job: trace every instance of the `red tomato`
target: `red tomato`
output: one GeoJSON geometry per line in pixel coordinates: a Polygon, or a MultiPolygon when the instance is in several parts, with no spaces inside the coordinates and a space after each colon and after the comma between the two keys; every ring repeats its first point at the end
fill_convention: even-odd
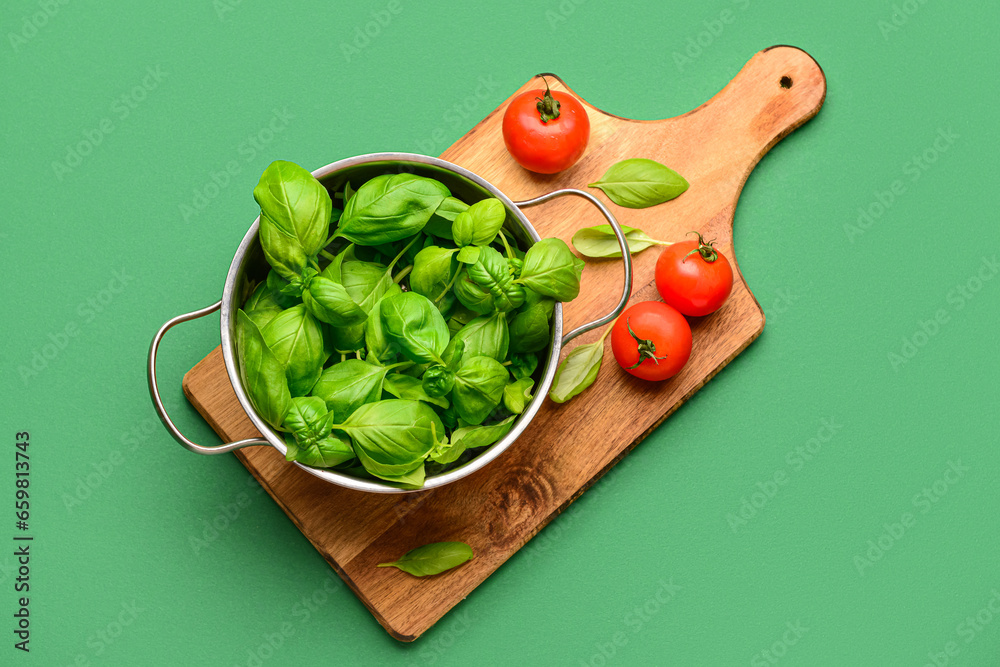
{"type": "Polygon", "coordinates": [[[548,174],[560,172],[575,164],[584,153],[589,139],[590,127],[589,119],[583,106],[578,100],[567,93],[559,91],[550,91],[546,81],[546,90],[530,90],[515,97],[508,106],[503,117],[502,130],[507,149],[513,158],[526,169],[539,173],[548,174]]]}
{"type": "Polygon", "coordinates": [[[663,300],[685,315],[692,316],[703,316],[715,312],[724,304],[731,292],[733,281],[733,272],[728,259],[714,248],[711,242],[705,242],[699,233],[697,241],[684,241],[675,243],[665,248],[658,259],[655,271],[655,279],[658,290],[663,300]]]}
{"type": "Polygon", "coordinates": [[[692,347],[692,334],[688,322],[675,308],[658,301],[639,302],[625,310],[613,327],[611,334],[611,346],[615,357],[620,366],[634,376],[648,380],[664,380],[677,374],[689,359],[692,347]]]}

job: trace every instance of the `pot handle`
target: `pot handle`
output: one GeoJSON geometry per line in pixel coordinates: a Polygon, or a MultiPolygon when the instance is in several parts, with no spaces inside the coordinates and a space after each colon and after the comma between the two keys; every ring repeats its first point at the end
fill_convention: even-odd
{"type": "Polygon", "coordinates": [[[162,402],[156,380],[156,359],[159,345],[165,333],[171,328],[177,324],[195,319],[209,314],[219,309],[222,304],[221,300],[215,304],[199,310],[177,316],[168,321],[158,330],[151,343],[148,356],[147,372],[150,395],[157,413],[169,433],[185,448],[196,453],[209,455],[226,453],[245,446],[262,445],[270,445],[266,439],[254,438],[228,443],[219,446],[209,447],[198,445],[184,436],[170,419],[162,402]]]}
{"type": "Polygon", "coordinates": [[[589,193],[578,189],[567,188],[554,191],[529,200],[514,202],[515,206],[522,208],[534,206],[565,195],[576,195],[586,199],[596,206],[610,224],[617,238],[623,253],[624,277],[624,284],[621,299],[612,311],[606,315],[574,329],[562,337],[561,345],[565,346],[569,341],[578,336],[612,321],[621,314],[629,300],[632,288],[632,263],[628,245],[623,232],[618,222],[612,213],[595,197],[589,193]]]}

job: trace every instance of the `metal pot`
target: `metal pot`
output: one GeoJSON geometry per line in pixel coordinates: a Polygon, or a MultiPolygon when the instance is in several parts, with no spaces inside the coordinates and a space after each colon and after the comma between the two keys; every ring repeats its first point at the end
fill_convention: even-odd
{"type": "MultiPolygon", "coordinates": [[[[258,237],[259,217],[251,226],[238,247],[225,281],[222,299],[211,306],[172,318],[159,329],[150,346],[147,369],[150,394],[157,413],[172,436],[184,447],[199,454],[222,454],[245,446],[268,445],[285,454],[287,448],[283,440],[255,411],[245,391],[236,356],[235,340],[236,312],[250,292],[252,281],[261,281],[268,269],[258,237]],[[174,325],[207,315],[221,308],[220,333],[225,367],[239,403],[263,438],[248,439],[213,447],[201,446],[186,438],[171,421],[162,402],[156,381],[156,356],[162,337],[174,325]]],[[[576,189],[560,189],[530,200],[515,202],[483,178],[461,167],[438,158],[409,153],[375,153],[340,160],[314,171],[313,175],[333,193],[349,181],[360,184],[383,173],[406,172],[438,179],[446,185],[456,197],[470,203],[491,197],[499,199],[508,209],[504,229],[526,247],[539,240],[539,236],[521,210],[566,195],[580,196],[593,203],[610,223],[623,250],[624,286],[620,301],[610,313],[563,335],[562,305],[557,303],[554,310],[551,344],[540,366],[542,374],[533,398],[507,435],[463,466],[441,474],[427,477],[423,489],[433,489],[462,478],[482,468],[502,454],[528,426],[549,392],[556,370],[561,350],[572,338],[609,322],[621,313],[629,299],[632,283],[631,260],[626,240],[614,216],[592,194],[576,189]]],[[[378,481],[358,478],[332,470],[311,467],[295,462],[302,469],[333,484],[361,491],[381,493],[410,493],[378,481]]]]}

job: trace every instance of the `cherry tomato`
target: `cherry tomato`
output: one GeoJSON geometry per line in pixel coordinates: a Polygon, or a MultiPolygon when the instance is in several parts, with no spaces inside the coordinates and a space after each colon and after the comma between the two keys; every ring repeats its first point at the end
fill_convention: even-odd
{"type": "Polygon", "coordinates": [[[658,301],[648,301],[635,304],[624,311],[613,327],[611,334],[612,351],[619,365],[630,374],[646,380],[664,380],[678,374],[689,359],[692,347],[692,333],[687,321],[674,307],[658,301]]]}
{"type": "Polygon", "coordinates": [[[662,299],[686,316],[704,316],[716,311],[724,304],[731,292],[733,281],[733,272],[728,259],[698,234],[698,241],[684,241],[675,243],[665,248],[658,259],[655,271],[655,280],[662,299]]]}
{"type": "Polygon", "coordinates": [[[560,172],[575,164],[585,151],[590,136],[590,122],[584,107],[576,98],[562,91],[550,91],[546,81],[546,89],[526,91],[513,99],[505,111],[502,123],[502,132],[507,149],[513,158],[526,169],[539,173],[548,174],[560,172]]]}

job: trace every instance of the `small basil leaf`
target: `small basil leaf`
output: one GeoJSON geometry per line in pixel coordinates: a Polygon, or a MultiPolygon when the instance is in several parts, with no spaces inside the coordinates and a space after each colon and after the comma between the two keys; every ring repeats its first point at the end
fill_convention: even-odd
{"type": "Polygon", "coordinates": [[[237,312],[237,340],[239,364],[246,391],[257,413],[275,429],[283,423],[290,407],[291,399],[284,368],[267,345],[257,326],[243,310],[237,312]]]}
{"type": "Polygon", "coordinates": [[[267,287],[276,303],[283,309],[289,308],[299,303],[300,299],[288,295],[285,290],[291,283],[272,268],[268,273],[266,280],[267,287]]]}
{"type": "Polygon", "coordinates": [[[351,243],[338,253],[330,263],[322,271],[320,275],[333,281],[339,283],[343,283],[342,274],[342,266],[344,262],[356,261],[354,250],[355,246],[351,243]]]}
{"type": "Polygon", "coordinates": [[[449,240],[453,240],[452,228],[452,224],[456,216],[470,207],[460,200],[450,196],[444,199],[428,222],[424,229],[425,232],[439,238],[449,240]]]}
{"type": "Polygon", "coordinates": [[[502,311],[509,311],[515,309],[524,303],[525,296],[524,287],[515,283],[507,261],[497,250],[491,247],[482,247],[477,262],[467,267],[467,274],[472,281],[482,289],[489,292],[492,297],[496,309],[502,311]]]}
{"type": "Polygon", "coordinates": [[[452,227],[453,238],[456,244],[461,247],[470,245],[487,246],[495,239],[502,226],[506,216],[506,210],[502,203],[497,198],[488,198],[475,203],[455,218],[452,227]]]}
{"type": "MultiPolygon", "coordinates": [[[[611,225],[605,224],[581,229],[572,237],[572,246],[582,255],[594,258],[614,258],[622,256],[621,247],[611,225]]],[[[655,245],[669,245],[669,243],[651,238],[646,233],[639,229],[620,225],[625,237],[632,255],[655,245]]]]}
{"type": "Polygon", "coordinates": [[[539,363],[539,359],[536,354],[525,353],[521,354],[512,354],[510,358],[510,364],[508,367],[515,379],[519,380],[529,377],[533,375],[539,363]]]}
{"type": "Polygon", "coordinates": [[[453,287],[453,293],[464,307],[480,315],[491,313],[495,310],[494,300],[491,293],[476,284],[468,277],[467,269],[462,268],[453,287]]]}
{"type": "Polygon", "coordinates": [[[303,396],[308,394],[320,376],[326,358],[323,335],[320,325],[306,309],[305,305],[301,304],[285,310],[275,316],[261,332],[265,342],[285,369],[289,390],[292,396],[303,396]]]}
{"type": "Polygon", "coordinates": [[[480,252],[481,248],[478,246],[472,245],[468,245],[461,248],[457,256],[457,261],[464,264],[473,265],[479,260],[480,252]]]}
{"type": "Polygon", "coordinates": [[[523,413],[526,406],[532,396],[532,390],[534,383],[533,378],[527,377],[508,384],[504,387],[503,400],[503,404],[511,413],[518,414],[523,413]]]}
{"type": "Polygon", "coordinates": [[[314,397],[297,397],[292,400],[291,407],[285,420],[285,427],[292,432],[292,438],[286,438],[287,445],[286,460],[295,461],[314,467],[333,467],[355,458],[355,454],[349,443],[331,433],[330,429],[333,421],[332,413],[328,412],[322,399],[314,397]]]}
{"type": "Polygon", "coordinates": [[[509,374],[505,367],[491,357],[478,356],[464,359],[455,375],[455,383],[452,392],[452,400],[459,417],[471,425],[480,425],[501,402],[509,374]]]}
{"type": "Polygon", "coordinates": [[[571,301],[579,294],[581,278],[584,262],[574,255],[567,245],[561,239],[547,238],[535,243],[525,254],[523,269],[519,281],[539,294],[561,301],[571,301]]]}
{"type": "MultiPolygon", "coordinates": [[[[373,355],[383,363],[389,363],[398,351],[398,347],[391,342],[385,335],[379,305],[381,300],[372,307],[367,318],[364,329],[364,343],[370,356],[373,355]]],[[[382,299],[402,293],[402,289],[397,284],[393,283],[388,288],[382,299]]]]}
{"type": "Polygon", "coordinates": [[[404,489],[413,490],[422,488],[424,484],[426,476],[425,465],[422,463],[411,471],[402,475],[394,476],[373,474],[374,476],[387,482],[389,485],[404,489]]]}
{"type": "Polygon", "coordinates": [[[442,362],[441,355],[448,344],[450,336],[448,328],[441,314],[428,298],[414,292],[405,292],[384,299],[379,303],[385,337],[399,347],[404,356],[415,363],[442,362]]]}
{"type": "MultiPolygon", "coordinates": [[[[421,381],[422,391],[427,395],[436,399],[447,396],[453,389],[455,380],[455,374],[446,367],[441,365],[434,365],[426,370],[421,381]]],[[[445,404],[445,408],[450,407],[445,404]]]]}
{"type": "Polygon", "coordinates": [[[337,423],[345,420],[362,405],[378,401],[382,398],[383,381],[388,371],[386,367],[379,366],[357,359],[348,359],[326,369],[312,390],[312,395],[323,400],[327,408],[332,413],[337,423]]]}
{"type": "Polygon", "coordinates": [[[512,416],[496,424],[481,426],[466,426],[456,429],[451,437],[452,446],[461,446],[463,450],[484,447],[491,445],[503,438],[511,429],[516,416],[512,416]]]}
{"type": "Polygon", "coordinates": [[[275,316],[281,312],[284,308],[278,304],[271,292],[266,283],[260,283],[243,306],[246,313],[259,329],[264,327],[275,316]]]}
{"type": "Polygon", "coordinates": [[[621,161],[611,166],[601,179],[587,186],[599,188],[615,203],[621,206],[631,208],[644,208],[665,202],[675,198],[687,190],[690,185],[684,178],[666,166],[654,160],[642,158],[633,158],[621,161]]]}
{"type": "Polygon", "coordinates": [[[421,250],[415,257],[413,263],[413,268],[409,276],[410,289],[433,300],[438,298],[449,286],[452,277],[457,269],[453,258],[458,249],[447,249],[432,245],[421,250]]]}
{"type": "Polygon", "coordinates": [[[421,380],[401,373],[393,373],[386,376],[383,386],[383,390],[399,399],[418,400],[446,409],[450,406],[450,402],[445,395],[447,391],[438,396],[434,396],[425,391],[421,380]]]}
{"type": "Polygon", "coordinates": [[[389,563],[381,563],[377,567],[395,567],[414,576],[420,577],[439,574],[471,560],[475,556],[470,546],[462,542],[439,542],[426,545],[410,551],[397,561],[389,563]]]}
{"type": "Polygon", "coordinates": [[[354,301],[343,285],[322,276],[317,276],[309,281],[308,287],[302,295],[304,305],[315,318],[336,327],[348,327],[364,321],[368,315],[354,301]]]}
{"type": "Polygon", "coordinates": [[[451,364],[461,362],[465,357],[478,356],[487,356],[501,362],[507,358],[510,339],[505,313],[495,312],[489,315],[477,317],[460,329],[453,337],[445,351],[442,357],[451,364]],[[456,354],[458,345],[464,343],[464,351],[456,354]]]}
{"type": "Polygon", "coordinates": [[[588,388],[595,380],[600,369],[604,351],[604,338],[593,343],[577,346],[565,357],[558,367],[549,396],[555,403],[564,403],[588,388]]]}
{"type": "Polygon", "coordinates": [[[346,205],[337,228],[337,234],[361,245],[372,246],[396,241],[412,236],[421,230],[444,199],[451,194],[440,181],[411,174],[402,173],[378,176],[362,185],[346,205]]]}
{"type": "Polygon", "coordinates": [[[509,326],[511,343],[510,350],[514,353],[527,353],[540,351],[546,348],[552,341],[551,321],[554,310],[555,303],[552,299],[542,296],[533,290],[527,289],[524,307],[512,318],[509,326]]]}

